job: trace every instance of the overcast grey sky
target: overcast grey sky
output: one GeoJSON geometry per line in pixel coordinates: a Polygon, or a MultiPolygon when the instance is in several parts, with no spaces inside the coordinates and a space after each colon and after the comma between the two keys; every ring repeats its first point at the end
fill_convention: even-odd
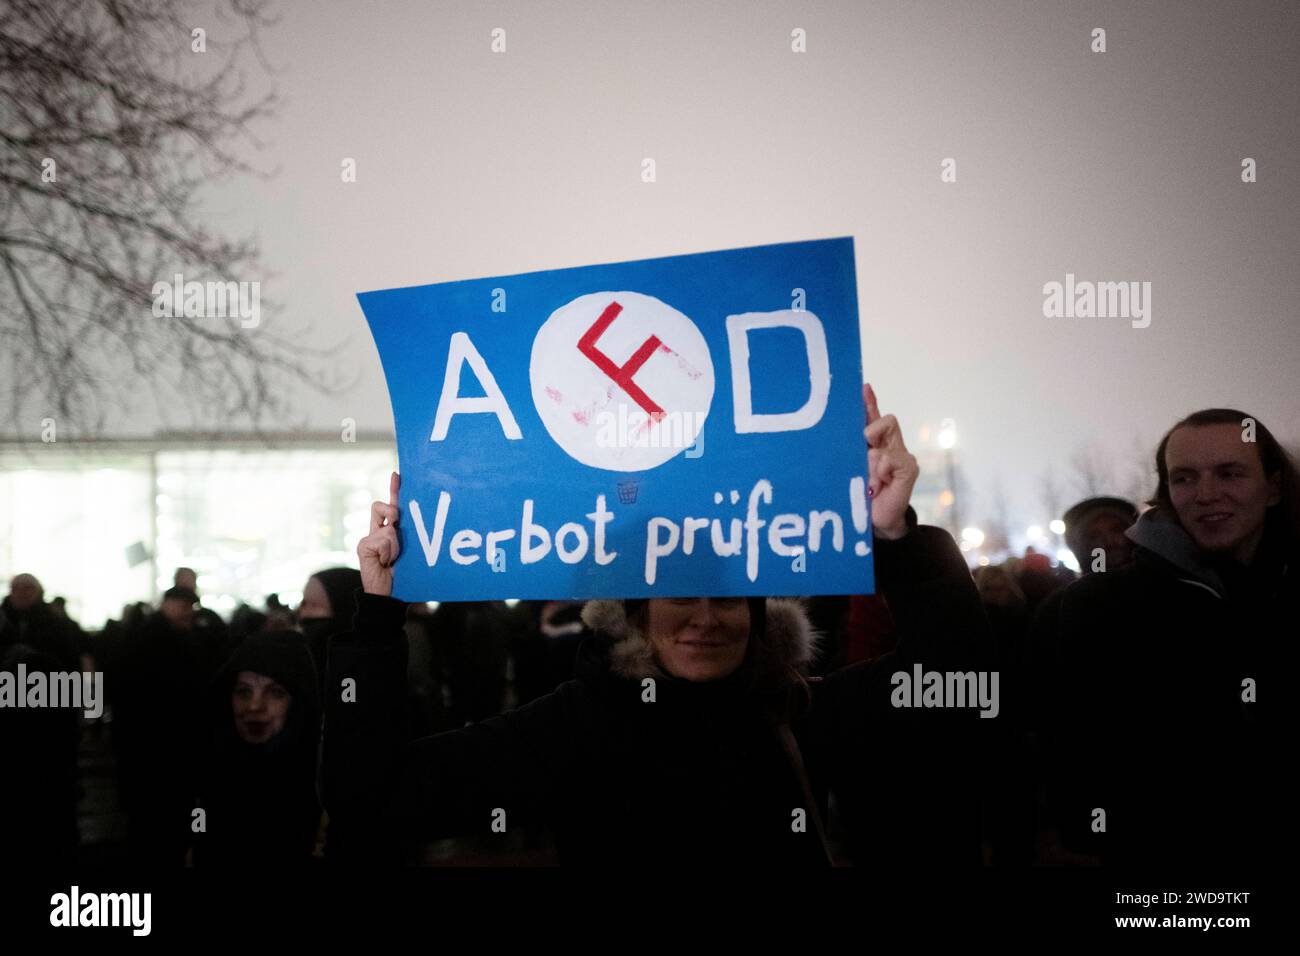
{"type": "Polygon", "coordinates": [[[922,422],[954,416],[973,498],[964,514],[981,520],[999,476],[1017,520],[1042,520],[1037,478],[1050,461],[1068,486],[1068,459],[1082,444],[1101,443],[1118,461],[1192,409],[1227,404],[1250,410],[1293,445],[1300,441],[1299,146],[1300,5],[1292,3],[898,2],[320,2],[284,2],[282,22],[263,38],[275,85],[287,100],[257,162],[281,170],[272,181],[241,180],[212,191],[214,225],[261,236],[271,295],[322,344],[347,338],[356,387],[338,400],[302,395],[311,424],[331,430],[347,415],[369,430],[393,427],[382,372],[354,294],[361,290],[841,235],[855,236],[865,374],[912,435],[922,422]],[[1070,273],[1082,280],[1151,282],[1151,326],[1136,330],[1127,319],[1044,318],[1042,286],[1070,273]],[[1258,182],[1241,182],[1242,158],[1258,161],[1258,182]],[[341,182],[342,158],[357,160],[357,183],[341,182]],[[656,159],[657,183],[641,182],[642,158],[656,159]],[[506,29],[507,52],[491,53],[491,30],[506,29]],[[1106,53],[1090,51],[1092,28],[1106,29],[1106,53]],[[940,182],[943,158],[956,159],[957,182],[940,182]],[[806,30],[807,53],[791,52],[793,29],[806,30]]]}

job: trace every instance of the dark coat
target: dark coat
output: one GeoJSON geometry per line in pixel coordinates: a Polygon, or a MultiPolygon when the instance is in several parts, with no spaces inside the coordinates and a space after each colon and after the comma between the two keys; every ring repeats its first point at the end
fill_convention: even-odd
{"type": "Polygon", "coordinates": [[[188,632],[175,631],[160,614],[153,614],[137,627],[106,638],[101,651],[109,700],[113,710],[112,732],[120,800],[127,815],[131,862],[152,865],[181,865],[190,831],[188,812],[194,796],[194,759],[204,690],[211,675],[208,651],[188,632]]]}
{"type": "MultiPolygon", "coordinates": [[[[79,711],[61,707],[22,708],[0,707],[0,766],[8,768],[0,792],[0,838],[4,863],[15,872],[73,865],[78,845],[77,812],[77,754],[79,735],[79,711]]],[[[4,628],[0,625],[0,670],[8,681],[16,681],[22,665],[28,674],[59,672],[65,663],[24,643],[4,643],[4,628]]]]}
{"type": "Polygon", "coordinates": [[[49,603],[41,601],[21,611],[14,607],[9,598],[5,597],[0,603],[0,616],[5,617],[5,627],[0,630],[0,653],[19,645],[25,645],[35,653],[51,658],[61,671],[80,670],[79,653],[82,636],[76,624],[56,614],[49,603]]]}
{"type": "Polygon", "coordinates": [[[1063,841],[1070,850],[1098,855],[1107,863],[1227,867],[1250,864],[1272,849],[1291,814],[1287,795],[1295,790],[1282,766],[1295,745],[1280,734],[1293,715],[1293,695],[1281,684],[1292,671],[1300,614],[1300,564],[1281,536],[1267,535],[1251,568],[1208,562],[1177,524],[1156,509],[1144,515],[1128,534],[1138,545],[1133,568],[1093,575],[1070,586],[1060,598],[1054,623],[1056,646],[1045,649],[1056,670],[1042,699],[1049,703],[1050,798],[1063,841]],[[1094,832],[1094,809],[1105,809],[1105,832],[1094,832]],[[1255,681],[1257,702],[1243,700],[1245,680],[1255,681]]]}
{"type": "Polygon", "coordinates": [[[590,602],[583,616],[596,632],[581,648],[575,678],[524,707],[476,724],[407,744],[402,738],[405,671],[404,604],[363,594],[354,632],[336,637],[331,650],[323,777],[332,857],[382,856],[403,842],[472,833],[491,834],[495,811],[504,811],[506,827],[539,823],[553,829],[561,862],[587,864],[826,865],[812,802],[825,820],[827,790],[834,790],[848,830],[847,846],[860,863],[896,856],[921,862],[941,857],[978,860],[975,779],[962,772],[975,712],[899,710],[890,705],[890,674],[920,661],[929,669],[969,669],[979,662],[988,631],[970,575],[948,534],[921,526],[899,541],[876,541],[876,574],[899,623],[899,649],[871,666],[852,666],[818,683],[780,682],[811,659],[814,638],[799,604],[768,599],[763,628],[752,633],[745,665],[728,679],[702,685],[669,678],[657,669],[644,635],[627,619],[620,601],[590,602]],[[782,724],[792,728],[816,799],[809,801],[782,724]],[[356,680],[356,702],[341,703],[339,688],[347,677],[356,680]],[[655,680],[655,702],[645,701],[647,677],[655,680]],[[793,825],[801,809],[807,823],[793,825]]]}

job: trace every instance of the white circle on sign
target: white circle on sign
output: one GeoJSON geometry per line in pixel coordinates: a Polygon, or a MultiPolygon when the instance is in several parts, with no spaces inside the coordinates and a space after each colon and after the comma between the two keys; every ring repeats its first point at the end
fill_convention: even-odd
{"type": "Polygon", "coordinates": [[[690,318],[656,298],[636,292],[622,291],[585,294],[554,311],[540,328],[533,342],[529,371],[533,401],[549,434],[569,456],[588,466],[626,472],[655,468],[695,445],[710,408],[715,385],[713,364],[703,335],[690,318]]]}

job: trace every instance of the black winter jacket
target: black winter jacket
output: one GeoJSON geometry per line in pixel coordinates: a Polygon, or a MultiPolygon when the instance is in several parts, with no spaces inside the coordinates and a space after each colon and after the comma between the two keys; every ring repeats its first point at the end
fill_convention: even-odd
{"type": "MultiPolygon", "coordinates": [[[[774,697],[756,693],[748,667],[719,682],[695,684],[662,676],[619,602],[590,602],[583,616],[597,631],[581,647],[575,678],[526,706],[471,726],[408,743],[404,739],[406,639],[402,629],[405,605],[391,599],[362,594],[353,633],[332,639],[323,774],[331,859],[390,857],[401,844],[460,834],[493,832],[493,825],[544,824],[553,830],[562,864],[826,865],[827,859],[792,753],[771,714],[774,697]],[[346,679],[355,680],[355,702],[341,701],[346,679]],[[645,677],[655,678],[655,701],[647,703],[645,677]]],[[[899,649],[870,666],[855,665],[811,684],[811,701],[790,722],[823,821],[828,791],[835,793],[850,855],[859,863],[978,861],[977,781],[972,775],[977,711],[902,709],[891,707],[891,674],[920,662],[926,670],[968,670],[983,666],[988,632],[973,582],[950,536],[938,528],[914,527],[902,540],[876,540],[876,577],[898,620],[899,649]]],[[[788,663],[807,665],[813,637],[798,603],[768,599],[766,624],[772,643],[783,645],[788,663]]]]}
{"type": "Polygon", "coordinates": [[[1293,716],[1292,694],[1278,682],[1291,675],[1300,619],[1300,566],[1280,535],[1268,533],[1251,568],[1207,561],[1177,524],[1157,509],[1145,514],[1127,534],[1138,544],[1133,567],[1119,572],[1095,574],[1070,586],[1061,597],[1053,624],[1055,672],[1044,699],[1049,701],[1051,777],[1049,794],[1062,839],[1071,850],[1098,855],[1107,863],[1211,868],[1219,872],[1249,866],[1271,853],[1290,825],[1289,794],[1295,793],[1286,764],[1295,745],[1281,734],[1293,716]]]}

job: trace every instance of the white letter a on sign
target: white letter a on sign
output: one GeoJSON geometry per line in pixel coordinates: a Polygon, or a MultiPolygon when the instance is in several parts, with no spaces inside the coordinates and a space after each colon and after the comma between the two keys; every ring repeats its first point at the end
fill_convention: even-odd
{"type": "Polygon", "coordinates": [[[482,357],[465,332],[456,332],[451,337],[444,380],[430,441],[440,441],[446,438],[451,419],[457,413],[491,413],[497,416],[507,439],[517,440],[522,438],[522,434],[504,396],[482,357]],[[458,392],[462,366],[467,360],[485,393],[483,397],[461,397],[458,392]]]}

